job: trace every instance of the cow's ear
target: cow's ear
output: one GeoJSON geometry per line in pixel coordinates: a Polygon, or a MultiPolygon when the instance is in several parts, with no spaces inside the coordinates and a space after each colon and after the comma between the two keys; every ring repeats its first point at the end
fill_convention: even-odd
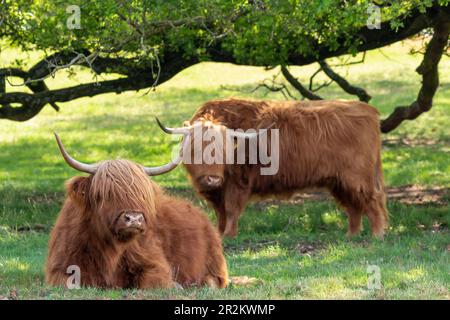
{"type": "Polygon", "coordinates": [[[67,195],[73,199],[74,200],[80,203],[86,203],[87,201],[87,197],[90,186],[90,181],[91,179],[87,177],[74,177],[67,181],[66,184],[67,195]]]}
{"type": "Polygon", "coordinates": [[[190,121],[187,120],[183,122],[183,126],[190,126],[191,125],[190,121]]]}

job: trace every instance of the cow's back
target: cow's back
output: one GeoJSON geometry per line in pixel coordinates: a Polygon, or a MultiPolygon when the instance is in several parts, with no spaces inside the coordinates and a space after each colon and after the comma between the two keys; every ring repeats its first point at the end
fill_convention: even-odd
{"type": "Polygon", "coordinates": [[[329,187],[336,183],[343,176],[354,176],[361,180],[361,188],[370,188],[373,183],[374,172],[380,152],[381,147],[378,110],[366,104],[353,101],[308,101],[302,102],[276,103],[259,113],[259,123],[262,128],[274,122],[274,128],[279,129],[279,172],[273,176],[255,176],[254,187],[254,192],[262,194],[271,193],[287,193],[310,187],[329,187]]]}

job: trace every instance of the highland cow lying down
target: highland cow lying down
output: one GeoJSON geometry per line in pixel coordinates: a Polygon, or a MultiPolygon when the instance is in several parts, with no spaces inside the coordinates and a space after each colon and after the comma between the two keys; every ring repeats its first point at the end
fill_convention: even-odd
{"type": "Polygon", "coordinates": [[[70,266],[77,266],[80,271],[80,285],[104,288],[138,288],[173,287],[179,284],[183,286],[204,285],[223,288],[227,285],[227,269],[220,238],[217,232],[203,213],[188,202],[167,196],[146,176],[153,174],[159,168],[146,168],[126,160],[105,161],[94,165],[83,164],[70,157],[56,135],[59,147],[67,163],[78,170],[90,173],[89,177],[75,177],[66,182],[67,198],[51,234],[46,272],[46,281],[53,285],[65,285],[69,276],[67,272],[70,266]]]}

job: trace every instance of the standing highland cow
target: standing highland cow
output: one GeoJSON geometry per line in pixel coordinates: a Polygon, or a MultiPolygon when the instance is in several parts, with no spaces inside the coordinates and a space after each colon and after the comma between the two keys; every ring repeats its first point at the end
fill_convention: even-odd
{"type": "Polygon", "coordinates": [[[46,281],[53,285],[65,285],[69,275],[66,271],[76,265],[80,272],[80,285],[104,288],[137,288],[174,287],[177,283],[183,286],[204,285],[223,288],[227,285],[227,269],[220,238],[217,232],[203,213],[188,202],[167,196],[147,177],[165,170],[167,166],[156,168],[146,168],[126,160],[118,160],[106,161],[91,165],[80,163],[68,155],[58,137],[56,137],[61,153],[68,164],[77,170],[89,173],[89,177],[74,177],[66,183],[67,197],[51,234],[46,272],[46,281]]]}
{"type": "MultiPolygon", "coordinates": [[[[253,198],[259,199],[274,196],[283,198],[299,191],[311,188],[326,188],[344,208],[349,220],[348,235],[360,233],[363,213],[367,215],[374,235],[382,237],[387,226],[388,219],[381,162],[381,144],[379,122],[379,115],[376,109],[365,103],[350,101],[258,101],[230,99],[206,102],[194,115],[184,128],[166,128],[158,121],[159,125],[166,133],[181,134],[193,140],[190,153],[202,158],[206,149],[211,150],[211,144],[215,144],[215,149],[225,154],[231,150],[215,140],[205,139],[206,131],[215,131],[223,136],[231,129],[256,129],[267,128],[276,129],[279,140],[268,139],[264,148],[272,150],[271,157],[276,163],[274,174],[263,175],[261,170],[267,165],[245,163],[185,163],[186,168],[198,193],[212,205],[216,213],[220,232],[228,236],[236,236],[238,227],[238,218],[245,208],[247,202],[253,198]],[[203,126],[203,135],[194,133],[199,124],[203,126]],[[279,148],[272,148],[275,142],[279,148]]],[[[249,143],[257,136],[253,133],[240,133],[236,138],[245,138],[249,143]]],[[[238,153],[239,147],[231,152],[238,153]]],[[[219,140],[230,141],[225,138],[219,140]]]]}

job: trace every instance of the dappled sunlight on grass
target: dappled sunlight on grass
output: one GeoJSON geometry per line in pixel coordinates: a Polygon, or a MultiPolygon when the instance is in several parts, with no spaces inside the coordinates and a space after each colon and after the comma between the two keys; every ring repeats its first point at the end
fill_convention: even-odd
{"type": "Polygon", "coordinates": [[[320,257],[320,264],[323,265],[335,263],[340,261],[346,257],[349,253],[348,250],[350,249],[343,246],[337,246],[331,245],[327,247],[327,250],[321,252],[320,257]]]}
{"type": "Polygon", "coordinates": [[[255,252],[255,251],[248,250],[241,253],[240,256],[243,258],[253,259],[266,258],[277,258],[281,256],[282,255],[286,255],[287,251],[278,246],[268,246],[264,248],[255,252]]]}
{"type": "Polygon", "coordinates": [[[29,270],[30,267],[28,263],[22,262],[17,258],[4,259],[0,257],[0,269],[4,272],[6,273],[18,271],[25,271],[29,270]]]}
{"type": "Polygon", "coordinates": [[[429,147],[415,146],[414,148],[408,147],[384,148],[383,155],[383,169],[387,185],[399,185],[407,183],[410,184],[435,185],[443,185],[450,186],[450,159],[449,152],[440,150],[437,148],[430,149],[429,147]]]}
{"type": "Polygon", "coordinates": [[[340,296],[345,295],[350,295],[344,291],[348,290],[345,285],[343,280],[335,277],[318,277],[313,279],[309,278],[305,284],[305,293],[309,298],[318,299],[335,299],[340,298],[336,296],[337,292],[340,296]]]}
{"type": "MultiPolygon", "coordinates": [[[[63,289],[41,288],[44,255],[36,255],[37,248],[45,247],[46,239],[29,239],[25,248],[26,235],[14,245],[0,246],[0,262],[8,261],[8,268],[0,268],[0,279],[8,279],[4,286],[0,285],[0,294],[15,283],[24,285],[23,294],[32,294],[37,290],[44,298],[99,297],[111,299],[133,298],[215,298],[224,299],[236,297],[244,298],[316,298],[320,299],[329,298],[333,299],[384,298],[401,297],[412,294],[410,288],[423,288],[434,282],[435,291],[425,289],[422,293],[414,291],[416,298],[425,297],[438,297],[449,293],[441,284],[449,280],[449,275],[442,274],[443,267],[448,266],[448,256],[436,254],[436,251],[420,251],[420,244],[413,238],[397,237],[393,243],[367,241],[361,242],[352,242],[328,239],[323,247],[311,255],[300,254],[294,247],[277,244],[266,245],[258,249],[248,249],[238,252],[226,254],[231,276],[245,276],[257,278],[257,282],[249,287],[232,286],[228,289],[218,292],[199,289],[191,289],[183,291],[165,290],[112,290],[104,291],[93,289],[85,289],[72,292],[63,289]],[[367,268],[369,264],[379,265],[381,272],[382,290],[367,290],[367,268]]],[[[435,237],[423,236],[420,241],[427,249],[440,244],[434,244],[435,237]]],[[[260,241],[256,237],[251,245],[256,245],[260,241]]]]}
{"type": "Polygon", "coordinates": [[[0,244],[5,245],[9,243],[13,243],[19,239],[19,235],[17,233],[10,230],[9,226],[4,225],[0,225],[0,244]]]}
{"type": "Polygon", "coordinates": [[[406,228],[407,227],[401,224],[399,224],[393,227],[392,228],[392,232],[396,234],[401,234],[407,232],[408,229],[406,228]]]}
{"type": "Polygon", "coordinates": [[[418,268],[413,268],[408,270],[395,272],[395,276],[397,282],[398,281],[412,282],[424,277],[425,273],[423,267],[416,267],[418,268]]]}
{"type": "Polygon", "coordinates": [[[332,211],[328,211],[323,213],[321,217],[322,217],[322,221],[327,225],[334,225],[341,229],[345,227],[346,225],[345,221],[344,221],[342,213],[336,210],[332,211]]]}

